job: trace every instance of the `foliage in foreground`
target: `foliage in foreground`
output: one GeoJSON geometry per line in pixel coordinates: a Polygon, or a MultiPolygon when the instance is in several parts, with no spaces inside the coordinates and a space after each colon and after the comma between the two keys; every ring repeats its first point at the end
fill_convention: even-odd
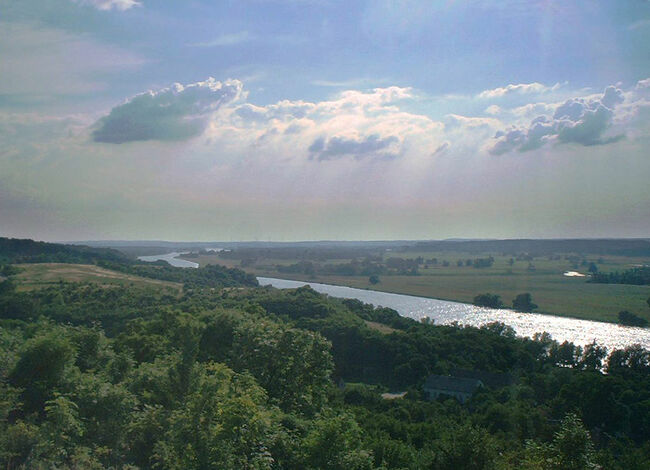
{"type": "Polygon", "coordinates": [[[19,293],[8,283],[0,294],[0,465],[9,468],[318,469],[530,469],[648,469],[650,462],[650,352],[636,346],[608,354],[595,343],[582,349],[569,343],[558,344],[544,334],[532,339],[517,338],[509,327],[496,323],[482,328],[426,325],[401,317],[390,309],[376,308],[357,301],[329,299],[306,287],[286,292],[265,288],[187,290],[180,298],[140,288],[63,284],[31,293],[19,293]],[[506,384],[481,389],[464,406],[452,399],[426,402],[418,390],[428,373],[444,374],[460,368],[512,376],[506,384]],[[383,400],[379,393],[391,389],[408,390],[405,400],[383,400]],[[371,328],[368,323],[386,325],[388,333],[371,328]]]}

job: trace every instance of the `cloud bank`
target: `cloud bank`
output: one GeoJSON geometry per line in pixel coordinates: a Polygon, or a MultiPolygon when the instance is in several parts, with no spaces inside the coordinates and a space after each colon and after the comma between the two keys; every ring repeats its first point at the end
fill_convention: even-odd
{"type": "MultiPolygon", "coordinates": [[[[615,86],[608,86],[602,94],[572,97],[559,102],[531,102],[522,106],[488,105],[483,116],[447,114],[438,120],[406,110],[402,103],[417,103],[418,98],[410,88],[395,87],[377,88],[368,91],[348,90],[323,101],[284,100],[263,106],[247,102],[242,83],[237,80],[217,81],[211,77],[205,81],[183,85],[177,83],[168,88],[142,93],[117,106],[96,123],[92,136],[95,142],[117,144],[141,141],[186,141],[200,136],[205,146],[219,148],[216,154],[234,156],[256,155],[258,159],[329,161],[345,159],[381,161],[406,157],[414,160],[453,155],[460,156],[460,152],[500,155],[510,152],[529,152],[550,144],[605,145],[621,140],[632,125],[632,119],[646,102],[647,80],[642,80],[626,92],[615,86]]],[[[553,98],[558,85],[551,87],[537,83],[506,86],[487,91],[469,100],[482,100],[489,95],[497,99],[511,93],[520,94],[546,92],[553,98]]]]}
{"type": "Polygon", "coordinates": [[[129,142],[152,140],[172,141],[177,140],[186,140],[202,133],[208,123],[210,115],[222,105],[232,102],[240,97],[242,90],[242,83],[236,79],[223,82],[210,78],[208,80],[187,85],[176,84],[156,92],[150,91],[143,93],[112,109],[108,115],[100,119],[92,135],[94,142],[118,144],[129,142]]]}

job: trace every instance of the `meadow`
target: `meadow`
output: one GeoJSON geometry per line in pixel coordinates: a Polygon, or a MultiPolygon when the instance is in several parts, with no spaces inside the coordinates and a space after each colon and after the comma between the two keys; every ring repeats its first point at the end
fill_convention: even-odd
{"type": "Polygon", "coordinates": [[[137,276],[102,268],[95,265],[56,263],[27,264],[14,265],[21,271],[13,277],[18,285],[18,291],[25,291],[57,285],[61,282],[86,283],[93,283],[108,287],[115,286],[151,287],[161,288],[167,291],[179,292],[182,288],[182,284],[137,276]]]}

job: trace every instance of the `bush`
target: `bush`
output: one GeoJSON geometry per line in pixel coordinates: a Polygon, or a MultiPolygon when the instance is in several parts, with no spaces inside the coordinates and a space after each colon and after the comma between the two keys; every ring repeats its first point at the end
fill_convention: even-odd
{"type": "Polygon", "coordinates": [[[474,297],[473,301],[474,305],[485,307],[496,308],[503,308],[503,303],[501,300],[500,296],[495,294],[486,293],[484,294],[480,294],[474,297]]]}
{"type": "Polygon", "coordinates": [[[518,311],[525,312],[531,312],[538,307],[537,305],[532,302],[532,298],[530,293],[523,293],[517,295],[515,299],[513,299],[513,308],[518,311]]]}
{"type": "Polygon", "coordinates": [[[638,316],[631,312],[626,310],[618,312],[618,322],[623,325],[630,326],[646,327],[648,323],[647,320],[638,316]]]}

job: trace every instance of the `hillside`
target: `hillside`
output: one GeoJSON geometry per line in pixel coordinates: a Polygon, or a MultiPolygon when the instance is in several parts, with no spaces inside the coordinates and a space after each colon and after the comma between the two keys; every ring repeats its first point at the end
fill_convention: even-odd
{"type": "Polygon", "coordinates": [[[29,239],[0,238],[0,264],[21,263],[70,263],[93,264],[101,260],[117,262],[128,262],[128,257],[116,250],[108,248],[94,248],[86,246],[51,243],[36,241],[29,239]]]}

